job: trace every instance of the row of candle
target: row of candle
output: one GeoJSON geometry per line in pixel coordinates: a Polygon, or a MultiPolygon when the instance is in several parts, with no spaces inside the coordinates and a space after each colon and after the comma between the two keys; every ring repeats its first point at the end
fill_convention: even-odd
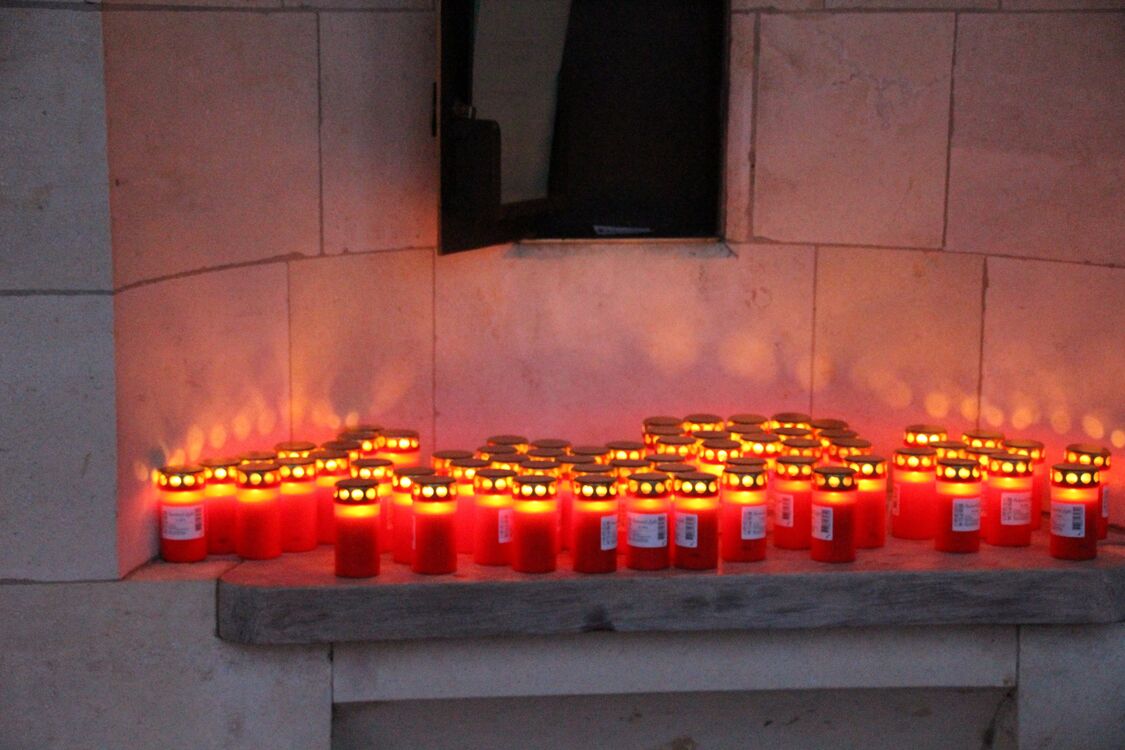
{"type": "MultiPolygon", "coordinates": [[[[475,453],[448,450],[434,455],[434,468],[407,467],[419,451],[416,433],[359,429],[318,451],[309,443],[278,445],[278,464],[256,462],[273,454],[210,462],[198,468],[170,467],[158,474],[158,484],[167,492],[162,508],[162,552],[167,560],[199,559],[208,552],[234,552],[251,559],[310,549],[337,536],[337,572],[345,576],[377,573],[380,536],[390,540],[394,559],[424,573],[452,572],[458,550],[485,564],[508,564],[528,572],[552,569],[559,546],[571,546],[574,568],[584,573],[615,570],[618,546],[624,549],[629,567],[714,567],[719,554],[728,562],[761,559],[765,554],[767,484],[775,502],[774,545],[809,550],[815,560],[853,560],[855,547],[881,547],[885,530],[886,462],[862,445],[837,444],[852,438],[824,434],[847,426],[787,424],[785,413],[738,435],[739,440],[704,434],[724,425],[687,417],[673,436],[671,418],[646,419],[645,442],[618,441],[605,446],[572,448],[564,441],[528,441],[518,436],[496,436],[475,453]],[[806,455],[788,445],[796,439],[818,444],[817,455],[806,455]],[[793,452],[780,458],[753,447],[779,443],[793,452]],[[694,459],[698,464],[663,464],[668,458],[694,459]],[[827,449],[835,447],[859,449],[845,456],[827,449]],[[826,458],[847,466],[817,467],[826,458]],[[658,452],[640,457],[647,444],[658,452]],[[739,457],[744,449],[761,457],[739,457]]],[[[1007,459],[984,441],[1003,441],[1002,436],[966,432],[964,448],[949,443],[940,429],[913,425],[896,457],[891,533],[906,538],[934,538],[937,549],[973,552],[979,545],[981,517],[985,518],[985,541],[1014,546],[1030,543],[1035,466],[1042,463],[1042,445],[1028,443],[1029,456],[1007,459]],[[994,459],[986,466],[960,456],[975,449],[994,459]],[[987,475],[984,503],[981,507],[981,479],[987,475]]],[[[1075,513],[1074,502],[1098,495],[1099,472],[1108,469],[1108,452],[1078,450],[1073,472],[1056,467],[1051,550],[1058,557],[1089,557],[1099,514],[1075,513]]]]}

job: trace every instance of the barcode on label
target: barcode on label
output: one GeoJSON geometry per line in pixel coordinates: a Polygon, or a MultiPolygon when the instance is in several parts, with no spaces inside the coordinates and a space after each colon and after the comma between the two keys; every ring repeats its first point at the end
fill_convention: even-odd
{"type": "Polygon", "coordinates": [[[1109,491],[1108,487],[1103,486],[1101,489],[1101,514],[1103,518],[1109,518],[1109,499],[1108,501],[1109,491]]]}
{"type": "Polygon", "coordinates": [[[897,516],[900,514],[900,497],[901,489],[899,485],[895,484],[892,491],[892,498],[891,509],[892,515],[897,516]]]}
{"type": "Polygon", "coordinates": [[[668,518],[666,513],[653,514],[637,513],[627,513],[627,522],[628,544],[633,547],[642,548],[657,548],[666,547],[668,543],[668,518]]]}
{"type": "Polygon", "coordinates": [[[511,529],[512,509],[499,509],[497,516],[498,543],[502,544],[511,542],[511,529]]]}
{"type": "Polygon", "coordinates": [[[204,537],[204,513],[202,505],[184,507],[162,506],[161,533],[163,538],[171,540],[190,540],[204,537]]]}
{"type": "Polygon", "coordinates": [[[791,527],[794,525],[793,513],[794,499],[793,495],[783,494],[776,495],[776,522],[778,526],[791,527]]]}
{"type": "Polygon", "coordinates": [[[1020,492],[1008,493],[1001,493],[1000,502],[1000,525],[1025,525],[1031,522],[1031,492],[1020,492]]]}
{"type": "Polygon", "coordinates": [[[974,498],[954,498],[952,504],[952,532],[966,532],[980,530],[980,497],[974,498]]]}
{"type": "Polygon", "coordinates": [[[617,548],[617,519],[616,515],[607,515],[601,517],[601,528],[600,549],[603,551],[613,550],[617,548]]]}
{"type": "Polygon", "coordinates": [[[741,511],[741,539],[746,540],[764,539],[766,535],[766,505],[744,506],[741,511]]]}
{"type": "Polygon", "coordinates": [[[814,538],[826,541],[832,541],[833,537],[833,508],[826,506],[812,505],[812,527],[811,531],[814,538]]]}
{"type": "Polygon", "coordinates": [[[694,548],[698,546],[698,514],[683,513],[677,512],[675,516],[675,529],[676,545],[681,547],[694,548]]]}
{"type": "Polygon", "coordinates": [[[1086,536],[1085,511],[1083,505],[1068,503],[1051,503],[1051,533],[1057,536],[1075,538],[1080,538],[1086,536]]]}

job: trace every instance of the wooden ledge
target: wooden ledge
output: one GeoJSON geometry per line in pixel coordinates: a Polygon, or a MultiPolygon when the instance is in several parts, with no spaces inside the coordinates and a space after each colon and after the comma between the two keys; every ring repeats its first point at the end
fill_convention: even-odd
{"type": "Polygon", "coordinates": [[[1011,549],[983,546],[980,554],[956,555],[935,552],[929,543],[890,539],[884,549],[861,551],[855,564],[830,565],[811,562],[806,553],[770,548],[765,562],[722,565],[718,572],[666,571],[647,573],[625,570],[605,575],[574,574],[564,554],[557,573],[536,576],[474,565],[463,554],[457,575],[420,576],[384,557],[383,572],[378,578],[350,582],[333,576],[333,551],[329,546],[268,561],[246,561],[221,574],[218,590],[218,633],[222,639],[247,644],[286,644],[613,631],[648,632],[809,628],[892,625],[1109,623],[1125,620],[1125,538],[1117,534],[1100,546],[1098,559],[1087,562],[1062,562],[1048,557],[1045,534],[1037,534],[1030,548],[1011,549]]]}

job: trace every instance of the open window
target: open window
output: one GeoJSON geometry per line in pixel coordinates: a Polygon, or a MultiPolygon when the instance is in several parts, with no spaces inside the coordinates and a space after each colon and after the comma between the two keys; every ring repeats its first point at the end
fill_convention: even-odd
{"type": "Polygon", "coordinates": [[[446,253],[528,238],[598,239],[621,238],[713,237],[719,234],[722,164],[722,139],[727,3],[719,0],[442,0],[440,18],[440,79],[437,108],[441,147],[441,251],[446,253]]]}

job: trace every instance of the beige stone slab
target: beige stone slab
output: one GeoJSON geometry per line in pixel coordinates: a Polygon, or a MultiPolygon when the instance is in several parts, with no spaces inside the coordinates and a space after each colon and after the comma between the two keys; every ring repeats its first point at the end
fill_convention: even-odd
{"type": "Polygon", "coordinates": [[[1011,720],[1011,692],[994,690],[883,690],[668,694],[397,702],[337,706],[333,728],[334,746],[342,750],[358,750],[377,747],[381,750],[485,750],[526,747],[530,736],[536,750],[571,750],[575,748],[608,748],[636,750],[745,750],[751,748],[802,750],[835,746],[868,750],[944,750],[985,746],[1000,750],[1015,750],[1011,720]]]}
{"type": "Polygon", "coordinates": [[[330,740],[331,666],[326,647],[247,648],[226,643],[214,638],[215,582],[203,580],[191,582],[129,582],[0,586],[0,672],[0,745],[24,748],[156,748],[160,747],[328,749],[330,740]]]}
{"type": "Polygon", "coordinates": [[[115,277],[116,286],[190,270],[319,251],[316,18],[310,14],[262,14],[221,12],[122,11],[105,14],[105,57],[115,277]]]}
{"type": "Polygon", "coordinates": [[[1058,14],[975,15],[962,17],[959,24],[947,244],[949,249],[1021,256],[1125,264],[1125,251],[1120,240],[1125,231],[1125,65],[1121,65],[1121,42],[1125,21],[1120,14],[1058,14]]]}
{"type": "Polygon", "coordinates": [[[1105,444],[1116,454],[1110,478],[1110,511],[1113,522],[1125,525],[1125,472],[1119,459],[1125,446],[1125,405],[1121,398],[1125,377],[1125,315],[1120,303],[1125,297],[1125,269],[1107,269],[1029,260],[989,258],[988,267],[989,284],[985,320],[981,424],[1010,433],[1045,441],[1050,462],[1061,461],[1064,446],[1075,441],[1105,444]]]}
{"type": "Polygon", "coordinates": [[[493,248],[437,258],[437,315],[436,405],[439,443],[473,447],[489,434],[514,431],[535,437],[558,436],[586,443],[638,437],[643,417],[657,413],[766,411],[808,407],[807,379],[811,328],[812,252],[809,248],[742,245],[688,245],[638,243],[619,245],[542,245],[493,248]]]}
{"type": "Polygon", "coordinates": [[[869,9],[898,10],[934,9],[943,10],[976,9],[999,9],[1001,0],[825,0],[826,8],[830,10],[869,9]]]}
{"type": "Polygon", "coordinates": [[[0,579],[63,580],[113,578],[117,575],[115,504],[115,452],[113,301],[107,296],[0,296],[0,579]]]}
{"type": "Polygon", "coordinates": [[[104,97],[105,93],[101,71],[101,21],[97,13],[56,13],[44,9],[0,8],[0,110],[4,113],[0,133],[0,289],[112,289],[104,97]]]}
{"type": "Polygon", "coordinates": [[[947,253],[845,248],[818,249],[816,345],[813,408],[819,415],[842,415],[885,456],[901,443],[904,426],[913,422],[937,422],[956,432],[976,425],[983,259],[947,253]]]}
{"type": "Polygon", "coordinates": [[[351,256],[333,256],[290,264],[292,321],[293,435],[316,441],[330,439],[346,424],[373,422],[389,427],[403,427],[420,430],[424,452],[433,450],[432,422],[433,354],[433,250],[411,250],[351,256]]]}
{"type": "Polygon", "coordinates": [[[118,396],[118,524],[121,574],[152,558],[157,553],[156,500],[149,478],[153,467],[271,447],[278,441],[290,439],[288,308],[286,266],[282,263],[208,273],[134,288],[116,295],[116,353],[118,396]]]}
{"type": "Polygon", "coordinates": [[[631,693],[808,689],[1013,686],[1016,678],[1016,627],[981,627],[828,629],[814,631],[719,633],[600,633],[532,638],[462,639],[384,644],[340,644],[333,649],[333,697],[336,703],[396,700],[631,693]]]}
{"type": "Polygon", "coordinates": [[[432,93],[436,61],[436,18],[430,13],[365,14],[325,13],[320,20],[323,193],[324,207],[324,250],[328,253],[366,251],[393,248],[436,246],[437,239],[438,185],[437,141],[431,133],[432,93]]]}
{"type": "Polygon", "coordinates": [[[1125,730],[1125,623],[1099,626],[1024,627],[1020,629],[1019,689],[1018,693],[1019,745],[1020,750],[1047,750],[1051,748],[1070,747],[1088,750],[1115,750],[1121,747],[1125,730]]]}
{"type": "Polygon", "coordinates": [[[751,187],[753,167],[753,99],[756,16],[733,14],[730,21],[729,84],[727,108],[728,118],[726,137],[725,208],[725,237],[729,240],[743,243],[752,237],[751,215],[751,187]]]}
{"type": "Polygon", "coordinates": [[[953,28],[953,14],[950,13],[766,15],[762,17],[754,197],[754,235],[780,241],[927,247],[941,246],[942,234],[953,28]]]}

